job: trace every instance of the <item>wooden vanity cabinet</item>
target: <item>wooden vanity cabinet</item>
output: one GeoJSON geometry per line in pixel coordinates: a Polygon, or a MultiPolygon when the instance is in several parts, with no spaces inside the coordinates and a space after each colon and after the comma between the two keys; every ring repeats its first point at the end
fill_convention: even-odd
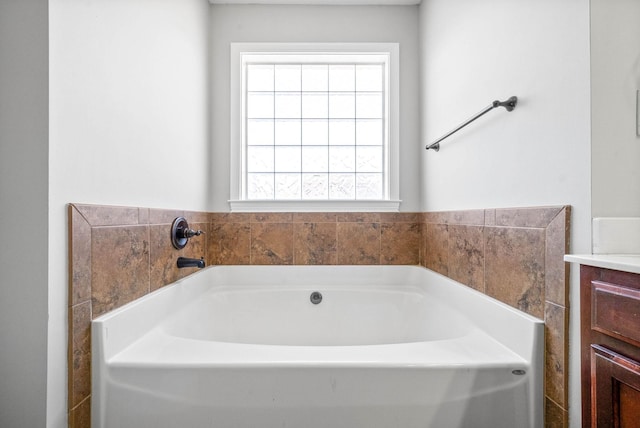
{"type": "Polygon", "coordinates": [[[582,265],[580,269],[581,287],[581,372],[582,394],[582,426],[592,428],[614,427],[619,428],[640,428],[640,274],[636,274],[589,266],[582,265]]]}

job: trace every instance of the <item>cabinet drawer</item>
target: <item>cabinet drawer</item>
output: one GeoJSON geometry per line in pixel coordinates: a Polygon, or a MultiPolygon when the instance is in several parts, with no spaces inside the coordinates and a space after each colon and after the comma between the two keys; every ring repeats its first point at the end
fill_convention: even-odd
{"type": "Polygon", "coordinates": [[[640,419],[640,364],[636,361],[629,359],[606,348],[596,345],[592,345],[591,355],[592,367],[592,387],[591,394],[593,398],[593,421],[598,428],[637,427],[640,419]]]}
{"type": "Polygon", "coordinates": [[[640,290],[598,281],[593,281],[592,286],[591,301],[592,306],[591,311],[591,319],[592,329],[636,346],[640,346],[640,290]]]}

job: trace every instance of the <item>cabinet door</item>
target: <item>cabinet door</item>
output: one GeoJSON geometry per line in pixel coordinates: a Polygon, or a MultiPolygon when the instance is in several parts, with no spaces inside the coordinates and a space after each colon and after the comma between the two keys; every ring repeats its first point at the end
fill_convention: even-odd
{"type": "Polygon", "coordinates": [[[591,345],[591,397],[592,401],[591,416],[592,428],[635,428],[640,427],[640,363],[623,356],[599,345],[591,345]]]}

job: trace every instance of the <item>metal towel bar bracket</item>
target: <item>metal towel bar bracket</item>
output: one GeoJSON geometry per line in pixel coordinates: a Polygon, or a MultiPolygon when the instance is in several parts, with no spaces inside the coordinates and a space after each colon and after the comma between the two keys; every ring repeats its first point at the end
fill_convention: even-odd
{"type": "Polygon", "coordinates": [[[437,152],[440,148],[440,142],[447,138],[488,112],[498,107],[505,107],[508,112],[510,112],[515,109],[518,99],[515,95],[504,101],[493,101],[490,105],[470,119],[468,120],[458,127],[440,138],[432,144],[426,146],[426,150],[432,149],[437,152]]]}

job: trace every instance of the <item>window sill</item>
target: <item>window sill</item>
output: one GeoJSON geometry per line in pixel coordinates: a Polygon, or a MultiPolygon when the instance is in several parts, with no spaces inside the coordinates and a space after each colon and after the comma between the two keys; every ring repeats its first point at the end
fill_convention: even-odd
{"type": "Polygon", "coordinates": [[[242,212],[399,212],[400,200],[373,200],[351,201],[284,201],[262,200],[231,200],[229,203],[231,212],[241,213],[242,212]]]}

